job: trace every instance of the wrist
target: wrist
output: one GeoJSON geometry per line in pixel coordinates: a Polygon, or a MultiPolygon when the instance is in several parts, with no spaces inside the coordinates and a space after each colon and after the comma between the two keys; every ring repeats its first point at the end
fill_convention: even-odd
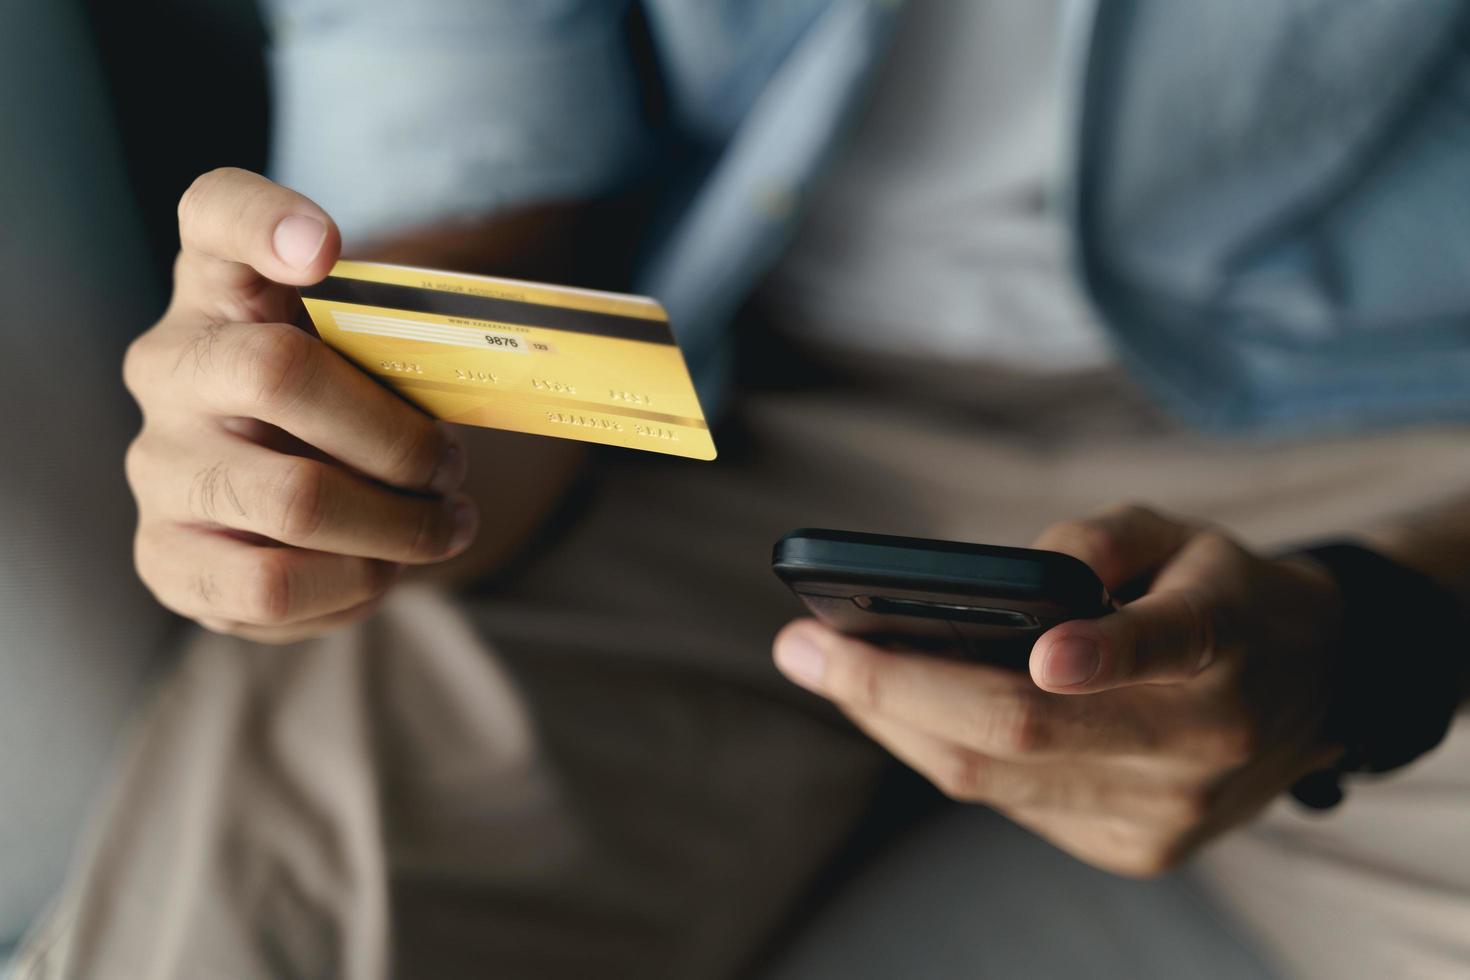
{"type": "Polygon", "coordinates": [[[1385,771],[1403,766],[1437,745],[1446,731],[1459,699],[1457,684],[1463,660],[1458,642],[1463,633],[1463,619],[1456,598],[1421,573],[1357,544],[1336,541],[1283,556],[1296,573],[1322,584],[1324,575],[1332,581],[1339,616],[1325,649],[1323,743],[1343,749],[1339,762],[1330,769],[1311,774],[1293,787],[1293,796],[1309,807],[1328,808],[1343,798],[1339,780],[1344,773],[1385,771]]]}
{"type": "MultiPolygon", "coordinates": [[[[1329,724],[1329,712],[1343,685],[1343,645],[1345,633],[1346,603],[1340,583],[1329,567],[1309,553],[1293,553],[1274,558],[1274,564],[1291,585],[1292,626],[1297,634],[1294,646],[1305,680],[1298,708],[1302,730],[1310,734],[1303,746],[1304,760],[1331,757],[1334,765],[1344,754],[1345,746],[1329,724]]],[[[1334,772],[1331,787],[1337,787],[1334,772]]]]}

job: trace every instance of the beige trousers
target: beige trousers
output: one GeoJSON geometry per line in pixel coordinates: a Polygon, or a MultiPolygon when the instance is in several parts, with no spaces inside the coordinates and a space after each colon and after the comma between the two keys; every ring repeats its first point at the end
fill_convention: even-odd
{"type": "MultiPolygon", "coordinates": [[[[23,978],[399,977],[729,977],[746,969],[867,806],[885,757],[821,704],[783,683],[768,662],[771,634],[800,608],[768,572],[770,544],[790,527],[815,524],[1024,545],[1045,523],[1126,498],[1219,522],[1261,547],[1350,529],[1470,487],[1470,431],[1452,428],[1264,447],[1216,443],[1172,429],[1115,384],[1050,383],[965,412],[876,396],[768,393],[749,399],[714,465],[618,453],[603,459],[585,505],[497,588],[467,597],[404,588],[372,622],[317,641],[273,649],[196,632],[178,670],[140,721],[63,897],[20,954],[23,978]]],[[[1353,797],[1341,813],[1309,820],[1284,805],[1207,853],[1198,868],[1281,968],[1306,977],[1470,975],[1470,769],[1464,725],[1438,757],[1353,797]]]]}

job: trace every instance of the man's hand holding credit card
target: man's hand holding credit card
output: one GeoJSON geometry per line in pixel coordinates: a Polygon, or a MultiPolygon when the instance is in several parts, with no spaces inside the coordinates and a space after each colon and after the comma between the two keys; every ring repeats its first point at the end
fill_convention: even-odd
{"type": "Polygon", "coordinates": [[[456,422],[711,459],[715,451],[683,362],[662,312],[653,300],[363,263],[339,263],[340,236],[329,214],[309,199],[253,173],[225,168],[200,177],[179,201],[180,248],[171,300],[161,319],[130,345],[123,377],[141,410],[144,425],[127,453],[127,475],[139,512],[134,554],[140,578],[165,606],[214,630],[265,642],[288,642],[324,633],[370,615],[406,566],[435,565],[515,538],[518,528],[548,513],[570,472],[568,444],[505,433],[476,465],[486,480],[473,494],[465,492],[469,453],[456,422]],[[481,534],[481,507],[494,506],[493,534],[481,534]],[[301,291],[321,336],[306,331],[301,291]]]}
{"type": "Polygon", "coordinates": [[[661,305],[644,297],[375,263],[339,261],[326,279],[299,290],[321,340],[432,416],[446,421],[586,441],[706,460],[715,458],[716,450],[687,369],[661,305]]]}

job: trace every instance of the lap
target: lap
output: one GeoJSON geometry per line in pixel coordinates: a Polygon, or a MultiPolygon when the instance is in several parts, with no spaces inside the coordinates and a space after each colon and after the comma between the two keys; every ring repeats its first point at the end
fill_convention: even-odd
{"type": "Polygon", "coordinates": [[[799,608],[768,572],[769,545],[785,529],[818,524],[1022,544],[1047,522],[1126,496],[1223,521],[1259,543],[1315,533],[1428,499],[1426,464],[1441,487],[1470,483],[1469,465],[1444,456],[1463,436],[1449,430],[1382,442],[1343,441],[1272,449],[1219,447],[1144,423],[1034,438],[967,419],[824,395],[765,398],[750,406],[750,443],[727,451],[720,465],[613,456],[581,517],[494,590],[458,600],[412,588],[395,595],[381,615],[356,629],[296,647],[270,649],[201,634],[147,720],[62,907],[29,946],[33,976],[87,975],[89,963],[147,976],[478,975],[490,964],[506,975],[730,976],[757,949],[862,812],[884,759],[834,716],[781,681],[768,661],[769,636],[799,608]]]}

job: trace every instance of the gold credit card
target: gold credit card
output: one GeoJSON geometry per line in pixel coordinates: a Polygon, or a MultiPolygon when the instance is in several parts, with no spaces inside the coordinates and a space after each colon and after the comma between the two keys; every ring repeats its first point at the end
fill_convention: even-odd
{"type": "Polygon", "coordinates": [[[716,449],[685,363],[662,307],[651,298],[376,263],[341,261],[324,281],[299,290],[322,341],[435,417],[453,422],[606,444],[706,460],[715,459],[716,449]]]}

